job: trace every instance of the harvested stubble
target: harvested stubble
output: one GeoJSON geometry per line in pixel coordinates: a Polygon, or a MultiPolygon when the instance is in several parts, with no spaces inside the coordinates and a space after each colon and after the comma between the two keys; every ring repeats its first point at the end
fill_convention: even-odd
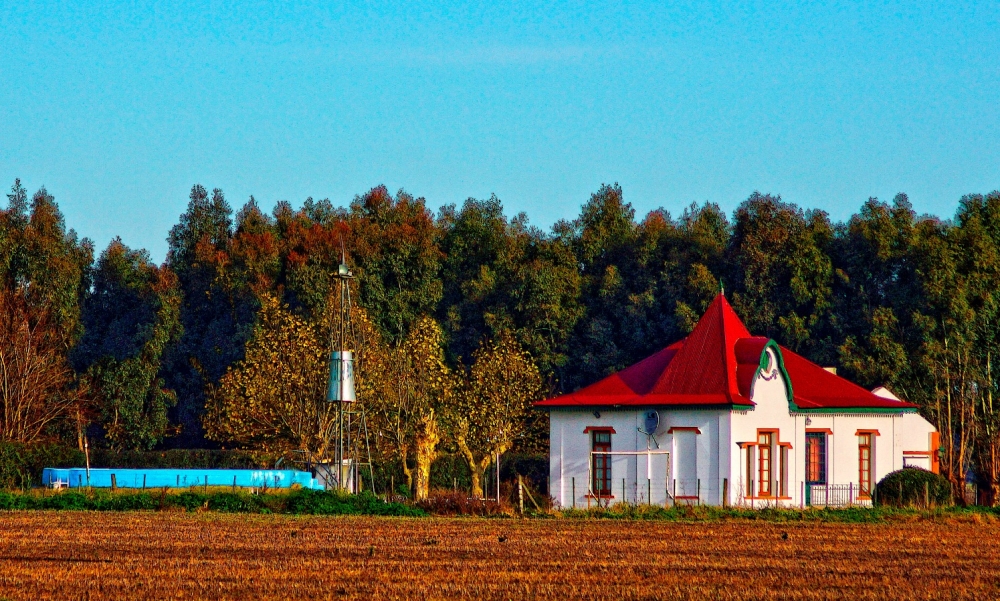
{"type": "Polygon", "coordinates": [[[738,521],[702,523],[560,520],[257,516],[205,513],[0,512],[0,596],[15,599],[126,599],[200,598],[211,599],[324,599],[550,598],[659,599],[691,598],[904,599],[1000,598],[1000,524],[927,521],[885,524],[769,523],[738,521]]]}

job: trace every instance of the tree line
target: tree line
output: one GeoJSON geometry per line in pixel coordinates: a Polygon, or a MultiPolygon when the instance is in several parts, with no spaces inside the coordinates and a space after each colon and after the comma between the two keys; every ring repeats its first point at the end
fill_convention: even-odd
{"type": "Polygon", "coordinates": [[[309,197],[298,210],[283,200],[266,213],[252,197],[235,214],[222,191],[193,186],[186,211],[169,233],[164,265],[115,239],[98,256],[91,242],[68,229],[52,196],[43,188],[31,196],[17,180],[0,215],[0,440],[30,444],[45,440],[84,441],[119,449],[240,447],[328,456],[330,417],[323,405],[331,330],[340,318],[334,277],[344,247],[355,275],[352,321],[358,331],[359,396],[369,415],[373,453],[400,462],[415,491],[426,493],[430,462],[443,451],[466,458],[477,489],[492,456],[512,449],[543,450],[547,442],[544,416],[530,409],[533,400],[579,388],[649,355],[686,335],[721,288],[748,327],[867,387],[884,385],[914,404],[942,433],[942,471],[958,489],[971,478],[1000,503],[1000,407],[993,407],[1000,303],[1000,193],[964,196],[952,219],[917,214],[902,193],[889,202],[869,198],[845,223],[756,191],[729,216],[714,204],[691,205],[675,216],[660,208],[639,219],[617,185],[604,185],[586,200],[577,218],[558,222],[547,232],[531,225],[524,213],[508,217],[497,197],[430,209],[424,199],[376,186],[344,207],[309,197]]]}

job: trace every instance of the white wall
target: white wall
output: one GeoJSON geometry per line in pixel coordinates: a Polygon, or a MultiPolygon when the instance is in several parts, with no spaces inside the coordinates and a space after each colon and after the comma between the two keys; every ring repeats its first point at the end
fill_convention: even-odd
{"type": "MultiPolygon", "coordinates": [[[[702,503],[717,504],[721,501],[721,483],[720,456],[729,461],[722,451],[727,446],[719,441],[728,440],[728,410],[673,410],[659,407],[659,425],[654,436],[648,440],[648,448],[657,454],[645,455],[612,455],[612,504],[622,501],[622,482],[624,478],[625,500],[631,503],[665,504],[673,491],[677,467],[673,463],[675,440],[671,428],[697,428],[700,434],[678,433],[678,437],[693,436],[697,457],[693,481],[678,484],[677,495],[698,496],[699,484],[702,503]]],[[[550,415],[550,471],[551,493],[561,507],[574,506],[573,487],[575,479],[575,507],[588,507],[589,462],[591,449],[591,435],[583,431],[589,427],[612,427],[616,431],[612,436],[612,451],[646,451],[648,437],[639,431],[647,408],[631,409],[599,409],[600,418],[594,417],[594,410],[574,409],[553,409],[550,415]]],[[[591,505],[598,503],[591,498],[591,505]]]]}

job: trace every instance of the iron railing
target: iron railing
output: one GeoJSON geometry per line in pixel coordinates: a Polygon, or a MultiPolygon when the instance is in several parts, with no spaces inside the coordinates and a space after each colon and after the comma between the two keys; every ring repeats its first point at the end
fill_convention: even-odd
{"type": "Polygon", "coordinates": [[[806,504],[815,507],[823,507],[872,506],[871,495],[866,491],[861,490],[857,483],[850,483],[846,484],[809,484],[805,485],[806,493],[806,504]]]}

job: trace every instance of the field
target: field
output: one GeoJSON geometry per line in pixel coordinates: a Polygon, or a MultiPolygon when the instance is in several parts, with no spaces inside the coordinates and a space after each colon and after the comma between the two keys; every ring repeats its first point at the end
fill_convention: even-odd
{"type": "Polygon", "coordinates": [[[1000,524],[994,521],[916,521],[887,524],[776,523],[737,521],[690,523],[562,519],[551,520],[260,516],[211,513],[152,512],[111,513],[67,512],[0,512],[0,599],[152,599],[183,598],[226,599],[412,599],[469,598],[480,600],[517,598],[648,599],[701,598],[887,599],[1000,598],[1000,524]]]}

